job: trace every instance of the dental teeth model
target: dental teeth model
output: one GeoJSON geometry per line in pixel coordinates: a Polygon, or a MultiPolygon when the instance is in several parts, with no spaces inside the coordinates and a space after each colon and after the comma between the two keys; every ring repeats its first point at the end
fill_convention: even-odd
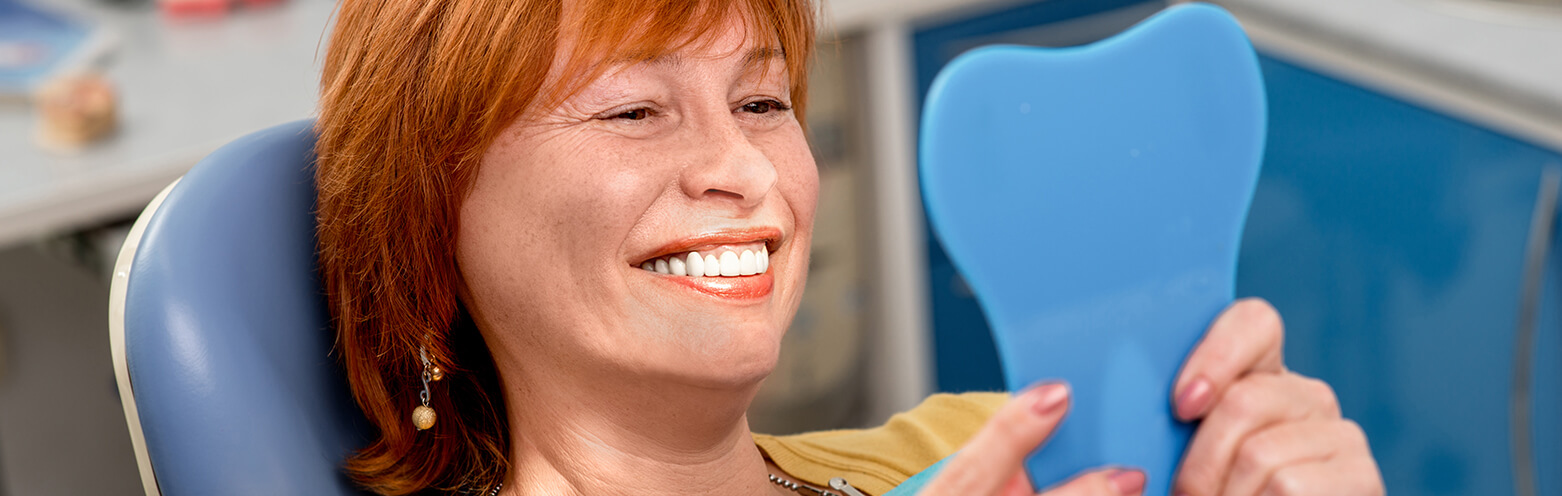
{"type": "Polygon", "coordinates": [[[769,263],[768,247],[762,247],[760,251],[744,250],[740,253],[729,251],[716,255],[702,255],[697,252],[690,252],[685,257],[675,256],[655,259],[644,262],[639,267],[645,270],[677,276],[734,277],[761,274],[767,271],[769,263]]]}

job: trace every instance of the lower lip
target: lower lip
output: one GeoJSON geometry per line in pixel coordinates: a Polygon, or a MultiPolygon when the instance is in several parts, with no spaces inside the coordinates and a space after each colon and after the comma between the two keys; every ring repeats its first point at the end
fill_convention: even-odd
{"type": "Polygon", "coordinates": [[[769,296],[773,290],[774,282],[774,277],[771,272],[767,272],[750,276],[728,277],[711,277],[663,276],[659,278],[687,288],[694,291],[722,299],[739,300],[752,300],[759,299],[769,296]]]}

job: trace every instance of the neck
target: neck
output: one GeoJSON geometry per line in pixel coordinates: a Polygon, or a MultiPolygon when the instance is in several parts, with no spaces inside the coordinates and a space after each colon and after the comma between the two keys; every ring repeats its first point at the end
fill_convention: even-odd
{"type": "Polygon", "coordinates": [[[758,384],[726,389],[654,380],[624,379],[634,374],[604,374],[594,377],[530,370],[505,378],[508,415],[511,420],[511,469],[503,495],[635,494],[640,495],[737,494],[772,494],[778,489],[767,480],[768,469],[749,432],[745,411],[757,388],[758,384]]]}

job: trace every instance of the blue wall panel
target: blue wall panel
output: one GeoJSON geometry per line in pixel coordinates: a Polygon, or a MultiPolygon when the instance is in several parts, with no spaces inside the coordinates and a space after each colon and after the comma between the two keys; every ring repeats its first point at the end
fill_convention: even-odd
{"type": "Polygon", "coordinates": [[[1287,359],[1293,370],[1325,379],[1336,388],[1347,416],[1360,422],[1368,433],[1392,494],[1511,494],[1513,490],[1508,424],[1514,338],[1523,255],[1542,166],[1562,162],[1558,153],[1271,58],[1262,61],[1270,99],[1271,131],[1265,165],[1250,216],[1239,266],[1238,293],[1272,300],[1288,322],[1287,359]]]}

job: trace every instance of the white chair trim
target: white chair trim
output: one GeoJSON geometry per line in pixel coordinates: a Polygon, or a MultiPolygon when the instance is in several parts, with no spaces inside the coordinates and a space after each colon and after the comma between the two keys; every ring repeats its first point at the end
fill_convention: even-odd
{"type": "Polygon", "coordinates": [[[134,223],[117,257],[111,281],[109,323],[111,351],[120,397],[128,426],[131,440],[144,490],[148,496],[160,496],[160,492],[150,459],[133,391],[126,351],[125,326],[124,322],[127,285],[131,267],[146,226],[171,190],[180,182],[176,179],[155,196],[134,223]]]}

